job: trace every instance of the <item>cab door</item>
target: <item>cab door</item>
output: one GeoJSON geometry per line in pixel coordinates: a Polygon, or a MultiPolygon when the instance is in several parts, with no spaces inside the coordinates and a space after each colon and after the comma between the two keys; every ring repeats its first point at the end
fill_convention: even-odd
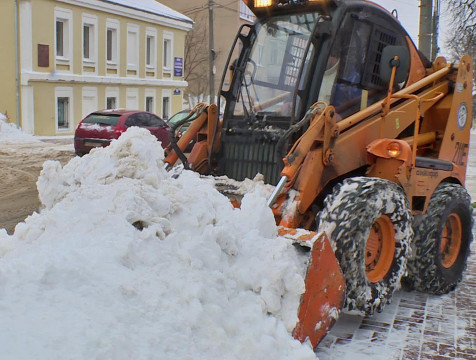
{"type": "MultiPolygon", "coordinates": [[[[387,83],[380,78],[380,63],[383,50],[387,46],[408,46],[405,32],[391,15],[377,8],[368,6],[349,9],[337,31],[335,38],[332,44],[319,93],[319,100],[332,104],[336,109],[338,120],[345,118],[357,112],[382,99],[387,95],[388,87],[387,83]]],[[[404,86],[404,82],[397,85],[396,90],[404,86]]]]}

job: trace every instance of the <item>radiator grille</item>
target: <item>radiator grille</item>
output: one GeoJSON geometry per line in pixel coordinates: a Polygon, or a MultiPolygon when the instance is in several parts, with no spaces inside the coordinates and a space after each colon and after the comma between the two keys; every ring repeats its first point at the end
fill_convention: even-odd
{"type": "Polygon", "coordinates": [[[279,179],[282,168],[281,162],[278,163],[275,158],[276,141],[266,141],[260,140],[254,137],[248,137],[240,136],[238,137],[228,137],[222,144],[222,167],[224,174],[230,178],[241,181],[247,178],[253,179],[259,173],[263,174],[266,183],[275,185],[279,179]]]}

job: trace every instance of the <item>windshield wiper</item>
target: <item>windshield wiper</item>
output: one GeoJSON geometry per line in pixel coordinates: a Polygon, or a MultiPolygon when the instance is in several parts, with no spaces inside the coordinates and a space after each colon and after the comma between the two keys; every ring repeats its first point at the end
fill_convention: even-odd
{"type": "MultiPolygon", "coordinates": [[[[253,99],[250,93],[250,88],[253,84],[253,79],[256,73],[256,64],[253,60],[249,59],[247,63],[253,65],[253,70],[249,77],[249,82],[247,79],[246,70],[242,75],[242,84],[240,94],[242,102],[245,115],[248,120],[250,124],[254,122],[256,118],[256,113],[254,107],[254,103],[255,101],[259,102],[259,99],[253,99]],[[249,111],[245,102],[245,97],[243,93],[243,87],[245,88],[247,101],[249,107],[249,111]]],[[[257,95],[256,92],[255,90],[255,95],[257,95]]]]}

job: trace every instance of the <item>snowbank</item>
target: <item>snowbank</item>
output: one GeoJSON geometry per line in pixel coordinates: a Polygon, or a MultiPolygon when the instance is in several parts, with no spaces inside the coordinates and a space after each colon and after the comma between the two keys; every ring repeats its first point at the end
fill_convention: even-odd
{"type": "Polygon", "coordinates": [[[25,133],[14,124],[7,122],[6,116],[0,113],[0,142],[28,142],[39,141],[33,136],[25,133]]]}
{"type": "Polygon", "coordinates": [[[246,195],[241,209],[233,209],[228,200],[194,173],[185,171],[176,180],[163,170],[163,149],[147,130],[132,128],[106,148],[96,149],[82,158],[75,157],[63,169],[59,162],[46,162],[37,184],[44,209],[19,224],[11,237],[0,230],[0,345],[3,359],[52,359],[242,359],[316,359],[309,345],[294,340],[290,334],[297,320],[297,307],[303,288],[304,259],[300,258],[288,240],[277,237],[273,216],[259,192],[246,195]]]}

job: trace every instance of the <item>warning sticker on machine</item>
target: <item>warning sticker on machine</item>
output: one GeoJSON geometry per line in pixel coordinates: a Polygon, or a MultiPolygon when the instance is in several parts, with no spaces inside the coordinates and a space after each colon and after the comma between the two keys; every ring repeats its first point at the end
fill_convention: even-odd
{"type": "Polygon", "coordinates": [[[457,121],[458,127],[461,131],[462,130],[465,128],[467,121],[468,115],[468,111],[466,103],[464,103],[464,102],[460,104],[457,114],[457,121]]]}

